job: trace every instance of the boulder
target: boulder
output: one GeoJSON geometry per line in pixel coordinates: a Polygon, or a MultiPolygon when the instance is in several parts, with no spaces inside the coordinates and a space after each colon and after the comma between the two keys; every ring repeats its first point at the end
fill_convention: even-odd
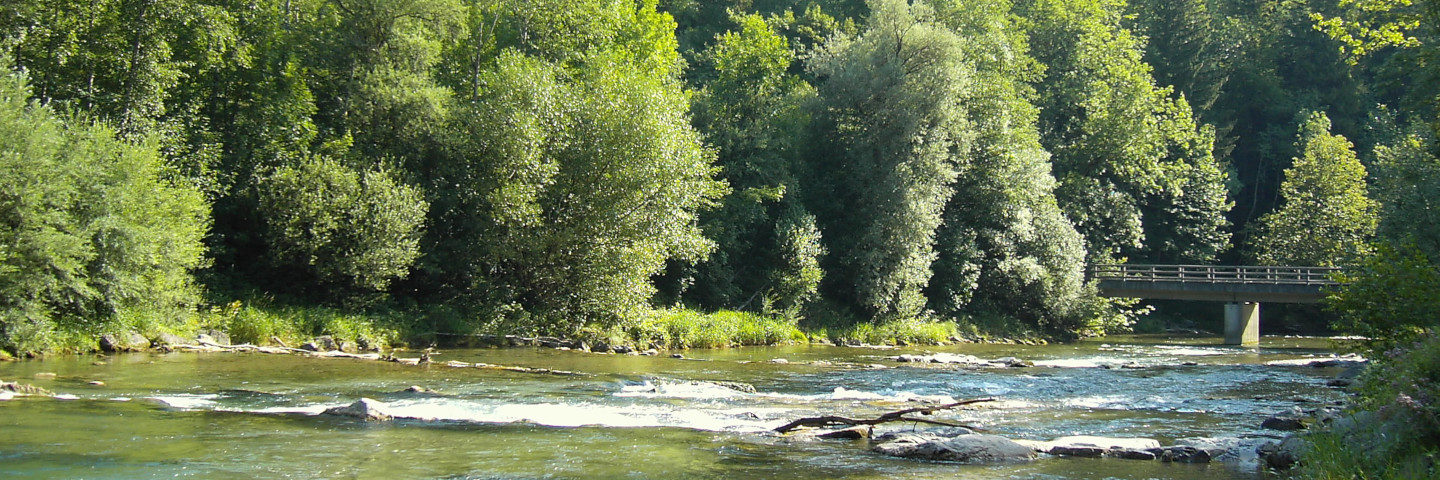
{"type": "Polygon", "coordinates": [[[601,341],[597,341],[596,343],[590,346],[589,350],[596,353],[607,353],[610,351],[610,347],[607,342],[601,341]]]}
{"type": "Polygon", "coordinates": [[[873,451],[890,456],[928,460],[947,461],[975,464],[1014,463],[1032,461],[1036,455],[1032,449],[1006,438],[992,435],[977,434],[946,437],[929,434],[888,434],[877,439],[878,443],[872,446],[873,451]]]}
{"type": "Polygon", "coordinates": [[[627,354],[635,352],[634,348],[628,345],[616,345],[611,347],[611,351],[617,354],[627,354]]]}
{"type": "Polygon", "coordinates": [[[7,392],[11,394],[10,396],[25,395],[48,396],[53,396],[53,393],[45,389],[31,385],[10,382],[0,381],[0,392],[7,392]]]}
{"type": "MultiPolygon", "coordinates": [[[[1160,449],[1157,454],[1161,460],[1166,462],[1189,463],[1208,463],[1214,459],[1226,453],[1226,449],[1211,445],[1178,445],[1160,449]]],[[[1151,453],[1156,453],[1153,449],[1151,453]]]]}
{"type": "Polygon", "coordinates": [[[708,383],[710,383],[740,392],[753,394],[757,392],[756,388],[752,385],[740,382],[724,381],[713,381],[708,383]]]}
{"type": "Polygon", "coordinates": [[[1093,446],[1055,446],[1048,451],[1051,455],[1096,458],[1102,457],[1109,450],[1093,446]]]}
{"type": "Polygon", "coordinates": [[[1058,438],[1047,443],[1053,448],[1058,446],[1079,447],[1087,446],[1100,448],[1106,450],[1122,449],[1145,450],[1161,447],[1160,442],[1154,439],[1144,438],[1090,436],[1082,435],[1080,436],[1067,436],[1058,438]]]}
{"type": "Polygon", "coordinates": [[[1262,461],[1269,467],[1282,470],[1291,468],[1297,463],[1301,456],[1308,447],[1308,443],[1299,436],[1290,436],[1279,442],[1272,442],[1259,446],[1256,451],[1262,461]]]}
{"type": "Polygon", "coordinates": [[[101,350],[110,353],[145,350],[151,346],[150,340],[135,332],[127,332],[120,334],[106,334],[101,336],[98,343],[101,350]]]}
{"type": "Polygon", "coordinates": [[[315,352],[321,350],[321,347],[312,341],[313,342],[306,342],[299,347],[300,349],[315,352]]]}
{"type": "Polygon", "coordinates": [[[1261,427],[1266,429],[1286,431],[1292,431],[1305,429],[1306,425],[1299,418],[1288,416],[1273,416],[1266,419],[1262,422],[1261,427]]]}
{"type": "Polygon", "coordinates": [[[118,352],[123,350],[120,346],[117,338],[111,334],[106,334],[101,336],[98,342],[101,350],[105,352],[118,352]]]}
{"type": "Polygon", "coordinates": [[[157,335],[152,339],[152,344],[157,347],[164,347],[184,345],[192,343],[184,338],[172,333],[165,332],[157,335]]]}
{"type": "Polygon", "coordinates": [[[1108,452],[1109,455],[1118,458],[1132,460],[1154,460],[1157,458],[1157,454],[1150,450],[1122,449],[1113,449],[1108,452]]]}
{"type": "Polygon", "coordinates": [[[852,440],[857,439],[870,438],[872,431],[872,427],[867,425],[861,425],[838,430],[831,431],[818,434],[816,437],[828,439],[848,439],[852,440]]]}
{"type": "Polygon", "coordinates": [[[335,407],[325,410],[322,415],[335,416],[340,416],[358,418],[367,421],[386,421],[390,420],[394,417],[388,412],[384,403],[368,398],[361,398],[361,399],[347,406],[335,407]]]}
{"type": "Polygon", "coordinates": [[[1033,367],[1034,363],[1014,357],[1004,357],[995,360],[994,362],[1008,367],[1014,368],[1033,367]]]}
{"type": "Polygon", "coordinates": [[[231,339],[228,334],[223,331],[216,329],[208,329],[200,332],[201,335],[208,335],[213,343],[220,345],[228,346],[231,345],[231,339]]]}
{"type": "Polygon", "coordinates": [[[322,351],[333,351],[340,350],[340,346],[331,335],[323,335],[314,338],[313,343],[322,351]]]}

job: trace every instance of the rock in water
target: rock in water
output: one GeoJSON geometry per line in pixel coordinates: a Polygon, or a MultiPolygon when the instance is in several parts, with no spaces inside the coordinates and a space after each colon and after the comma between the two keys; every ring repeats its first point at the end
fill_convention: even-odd
{"type": "Polygon", "coordinates": [[[211,341],[216,344],[223,346],[227,346],[231,345],[231,339],[226,332],[216,329],[207,329],[200,332],[203,335],[209,336],[211,341]]]}
{"type": "Polygon", "coordinates": [[[861,425],[827,432],[816,435],[820,438],[833,439],[858,439],[869,438],[872,432],[872,427],[867,425],[861,425]]]}
{"type": "Polygon", "coordinates": [[[978,464],[1014,463],[1032,461],[1035,457],[1035,452],[1030,448],[1003,437],[979,434],[965,435],[949,438],[932,435],[901,434],[881,436],[884,441],[873,446],[873,451],[887,455],[899,457],[978,464]]]}
{"type": "Polygon", "coordinates": [[[1297,436],[1291,436],[1278,443],[1267,443],[1257,448],[1260,459],[1267,465],[1272,468],[1284,470],[1293,467],[1309,445],[1301,438],[1297,436]]]}
{"type": "Polygon", "coordinates": [[[1286,431],[1290,431],[1301,430],[1306,428],[1305,424],[1298,418],[1286,416],[1275,416],[1268,418],[1262,422],[1261,427],[1267,429],[1286,431]]]}
{"type": "Polygon", "coordinates": [[[361,399],[347,406],[330,408],[324,411],[322,415],[343,416],[357,418],[367,421],[387,421],[393,418],[391,414],[387,411],[384,403],[368,398],[361,398],[361,399]]]}

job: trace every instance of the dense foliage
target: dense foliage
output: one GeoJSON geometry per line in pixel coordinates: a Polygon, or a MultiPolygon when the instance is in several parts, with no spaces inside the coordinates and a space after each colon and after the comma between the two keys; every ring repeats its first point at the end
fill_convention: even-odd
{"type": "Polygon", "coordinates": [[[1266,262],[1341,264],[1362,260],[1373,233],[1434,251],[1436,231],[1402,219],[1430,219],[1435,173],[1433,63],[1433,7],[1427,2],[1191,0],[538,0],[13,0],[0,5],[0,49],[6,57],[4,184],[11,221],[4,225],[5,348],[84,325],[109,328],[159,308],[187,310],[239,301],[413,313],[419,331],[589,334],[653,331],[658,317],[680,324],[766,317],[861,334],[907,328],[933,336],[979,324],[1047,334],[1092,334],[1126,328],[1129,306],[1097,297],[1084,275],[1086,262],[1266,262]],[[745,312],[730,317],[692,317],[684,309],[745,312]]]}

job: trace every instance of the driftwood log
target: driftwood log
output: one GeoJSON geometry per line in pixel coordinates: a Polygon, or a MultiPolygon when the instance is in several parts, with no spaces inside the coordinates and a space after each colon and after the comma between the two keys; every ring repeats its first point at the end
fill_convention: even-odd
{"type": "Polygon", "coordinates": [[[971,426],[949,422],[906,416],[913,414],[930,415],[937,411],[946,410],[972,404],[995,401],[995,397],[965,400],[953,403],[940,405],[910,408],[886,413],[874,418],[864,419],[854,419],[832,415],[802,418],[776,428],[775,432],[786,433],[799,427],[822,427],[874,425],[892,422],[911,422],[953,427],[961,427],[973,430],[982,430],[971,426]]]}

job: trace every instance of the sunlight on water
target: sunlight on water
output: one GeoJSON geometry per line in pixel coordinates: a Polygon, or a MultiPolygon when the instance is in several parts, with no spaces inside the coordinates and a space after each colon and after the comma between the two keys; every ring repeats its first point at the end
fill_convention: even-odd
{"type": "MultiPolygon", "coordinates": [[[[1266,416],[1294,408],[1314,409],[1342,399],[1343,394],[1323,384],[1342,367],[1314,368],[1313,361],[1334,358],[1327,340],[1282,338],[1254,350],[1210,345],[1213,340],[1131,337],[1051,346],[972,345],[884,350],[840,347],[759,348],[686,352],[690,359],[585,354],[538,349],[446,351],[445,359],[574,371],[582,376],[561,376],[439,366],[411,367],[378,362],[257,355],[125,355],[98,366],[91,357],[0,364],[0,378],[26,381],[65,395],[66,401],[0,397],[0,478],[235,478],[239,477],[358,478],[1161,478],[1259,478],[1252,449],[1277,435],[1257,427],[1266,416]],[[888,458],[869,452],[864,442],[807,440],[771,434],[772,428],[799,417],[828,414],[867,417],[895,409],[995,396],[995,402],[935,414],[932,418],[978,426],[1011,438],[1043,441],[1069,435],[1152,437],[1166,444],[1195,436],[1230,445],[1236,456],[1211,465],[1051,457],[1023,465],[969,466],[888,458]],[[989,359],[1013,356],[1033,361],[1035,368],[899,363],[892,358],[902,354],[941,354],[989,359]],[[346,405],[362,397],[377,399],[398,420],[378,424],[318,415],[328,408],[346,405]],[[403,393],[409,385],[423,385],[439,394],[403,393]]],[[[917,425],[891,424],[880,430],[927,429],[917,425]]]]}

